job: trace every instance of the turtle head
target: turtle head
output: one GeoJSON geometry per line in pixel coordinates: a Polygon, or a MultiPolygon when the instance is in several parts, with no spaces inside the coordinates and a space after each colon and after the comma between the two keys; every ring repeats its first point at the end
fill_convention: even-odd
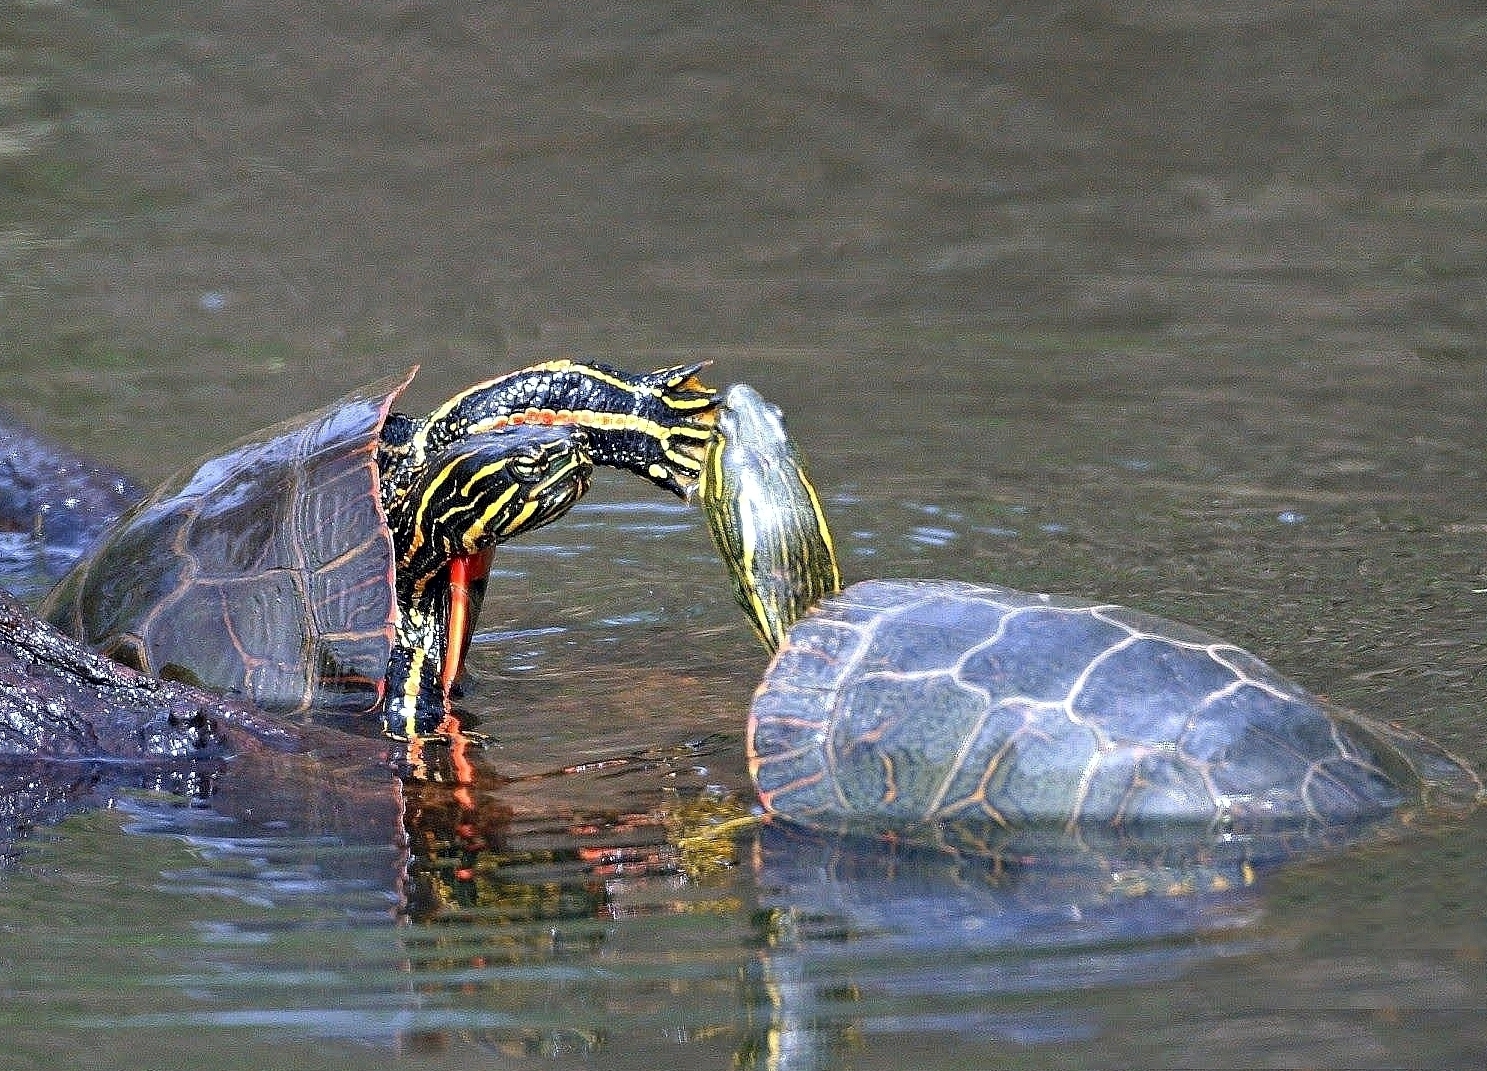
{"type": "Polygon", "coordinates": [[[451,560],[477,554],[524,532],[540,527],[564,515],[589,488],[593,467],[585,432],[572,426],[517,425],[464,438],[429,459],[416,480],[398,500],[385,503],[396,549],[399,588],[416,598],[424,583],[451,560]]]}
{"type": "Polygon", "coordinates": [[[820,599],[841,589],[841,578],[831,538],[818,493],[809,479],[800,453],[788,435],[781,412],[746,384],[735,384],[725,391],[713,433],[707,444],[696,496],[703,508],[715,544],[729,572],[734,595],[767,650],[776,650],[791,626],[820,599]]]}
{"type": "Polygon", "coordinates": [[[516,426],[464,440],[430,463],[432,493],[444,492],[442,509],[429,511],[428,518],[447,530],[446,542],[468,554],[548,524],[565,514],[590,487],[593,465],[585,432],[575,427],[516,426]]]}
{"type": "Polygon", "coordinates": [[[545,525],[563,516],[590,487],[594,465],[587,434],[579,428],[514,428],[504,436],[498,436],[491,462],[503,471],[494,475],[496,486],[484,495],[487,505],[496,509],[493,515],[495,535],[489,543],[496,543],[545,525]],[[513,436],[519,441],[503,446],[500,440],[513,436]],[[500,490],[501,483],[509,484],[509,491],[500,490]]]}

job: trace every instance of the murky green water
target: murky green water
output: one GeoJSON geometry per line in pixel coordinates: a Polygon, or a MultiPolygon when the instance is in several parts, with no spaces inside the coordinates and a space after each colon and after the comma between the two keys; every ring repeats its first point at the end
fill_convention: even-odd
{"type": "MultiPolygon", "coordinates": [[[[1484,276],[1487,25],[1470,5],[1213,3],[841,7],[488,5],[437,2],[343,6],[10,4],[0,10],[0,351],[5,402],[40,426],[149,479],[216,443],[417,361],[416,405],[527,359],[580,351],[636,367],[707,357],[713,381],[747,380],[785,407],[828,500],[849,574],[976,578],[1133,604],[1224,635],[1335,701],[1423,730],[1485,767],[1487,286],[1484,276]]],[[[712,846],[690,840],[717,801],[747,796],[741,722],[762,662],[693,512],[610,477],[563,523],[503,551],[468,702],[497,736],[472,796],[361,779],[352,795],[281,799],[268,771],[231,770],[210,810],[123,789],[32,836],[0,879],[0,1065],[18,1067],[785,1067],[1467,1067],[1487,1061],[1487,821],[1413,834],[1283,870],[1254,891],[1190,898],[1078,898],[1056,876],[967,874],[936,861],[844,856],[751,830],[712,846]],[[404,874],[402,837],[428,865],[404,874]]]]}

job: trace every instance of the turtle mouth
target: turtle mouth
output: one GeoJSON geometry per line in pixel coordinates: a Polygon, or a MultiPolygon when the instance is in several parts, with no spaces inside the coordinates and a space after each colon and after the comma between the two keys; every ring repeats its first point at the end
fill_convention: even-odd
{"type": "Polygon", "coordinates": [[[645,477],[659,487],[690,503],[696,499],[701,461],[701,449],[694,451],[689,447],[685,452],[688,457],[695,457],[697,469],[675,465],[665,465],[657,464],[650,467],[645,477]]]}
{"type": "Polygon", "coordinates": [[[570,464],[554,474],[546,484],[533,492],[533,499],[536,507],[529,522],[523,527],[529,529],[548,524],[564,515],[588,491],[591,481],[592,468],[583,458],[575,457],[570,464]]]}
{"type": "Polygon", "coordinates": [[[547,511],[543,511],[541,523],[547,523],[558,518],[569,510],[587,492],[590,482],[586,476],[568,481],[555,495],[547,511]]]}

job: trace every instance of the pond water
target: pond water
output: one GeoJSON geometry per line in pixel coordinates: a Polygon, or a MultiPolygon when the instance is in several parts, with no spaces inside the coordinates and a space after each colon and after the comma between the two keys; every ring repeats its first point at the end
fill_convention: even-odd
{"type": "MultiPolygon", "coordinates": [[[[1424,731],[1483,768],[1487,673],[1487,284],[1480,241],[1487,230],[1487,23],[1472,5],[1126,2],[1005,5],[490,5],[436,0],[311,7],[264,0],[226,5],[12,3],[0,15],[0,354],[5,402],[37,426],[150,481],[213,445],[416,362],[415,408],[530,359],[581,352],[637,369],[706,358],[712,382],[748,381],[784,408],[826,497],[849,579],[895,575],[981,580],[1131,604],[1223,635],[1338,703],[1424,731]]],[[[733,820],[749,806],[742,722],[765,659],[733,604],[697,513],[633,480],[607,477],[565,521],[501,551],[466,702],[496,739],[464,789],[345,770],[312,792],[279,771],[229,767],[208,806],[109,778],[40,815],[0,873],[0,979],[6,1067],[769,1067],[1480,1067],[1487,1059],[1487,819],[1421,827],[1281,869],[1248,888],[1177,895],[1093,894],[1079,876],[824,843],[733,820]]]]}

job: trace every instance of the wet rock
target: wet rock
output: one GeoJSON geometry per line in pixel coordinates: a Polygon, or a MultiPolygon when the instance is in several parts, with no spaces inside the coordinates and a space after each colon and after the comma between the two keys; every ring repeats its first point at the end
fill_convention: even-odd
{"type": "Polygon", "coordinates": [[[75,557],[84,552],[125,509],[143,496],[143,489],[131,479],[37,433],[9,413],[0,408],[0,530],[21,530],[31,533],[42,547],[55,548],[60,557],[75,557]]]}

